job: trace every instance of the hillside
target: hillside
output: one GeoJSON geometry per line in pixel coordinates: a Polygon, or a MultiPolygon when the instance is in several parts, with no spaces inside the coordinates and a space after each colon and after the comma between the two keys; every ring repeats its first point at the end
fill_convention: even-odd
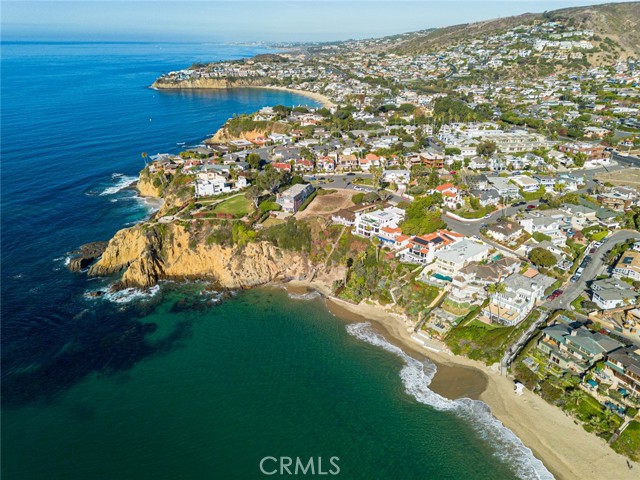
{"type": "Polygon", "coordinates": [[[427,31],[416,32],[405,36],[397,43],[389,48],[391,52],[403,54],[420,54],[493,35],[498,35],[521,25],[530,25],[547,22],[562,22],[575,28],[594,31],[595,46],[606,45],[605,54],[599,52],[589,56],[589,62],[597,65],[610,58],[640,57],[640,2],[629,2],[567,8],[543,13],[531,13],[468,24],[463,24],[427,31]]]}

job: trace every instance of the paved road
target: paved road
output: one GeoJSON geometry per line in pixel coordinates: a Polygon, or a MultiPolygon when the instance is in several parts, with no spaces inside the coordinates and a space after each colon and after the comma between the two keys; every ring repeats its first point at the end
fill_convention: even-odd
{"type": "Polygon", "coordinates": [[[587,290],[587,282],[591,281],[606,269],[606,265],[604,261],[605,256],[616,244],[624,242],[631,239],[640,239],[640,232],[636,232],[628,230],[618,231],[608,237],[592,256],[592,260],[585,269],[580,277],[576,282],[567,284],[563,294],[555,299],[544,305],[552,311],[558,309],[568,309],[571,302],[583,292],[587,290]]]}
{"type": "Polygon", "coordinates": [[[459,221],[445,215],[442,218],[452,230],[468,236],[478,235],[483,225],[488,225],[495,222],[500,218],[504,216],[512,216],[518,212],[526,210],[528,205],[539,205],[539,200],[526,202],[522,205],[517,207],[509,206],[498,211],[494,212],[487,217],[476,221],[459,221]]]}
{"type": "MultiPolygon", "coordinates": [[[[358,192],[354,188],[358,185],[353,185],[353,181],[358,178],[368,179],[372,179],[372,174],[364,173],[359,173],[353,172],[353,175],[345,174],[318,174],[314,176],[318,179],[317,184],[320,187],[327,189],[337,188],[344,189],[353,189],[354,194],[358,192]],[[329,181],[330,178],[333,181],[329,181]]],[[[409,199],[400,196],[396,194],[392,194],[390,201],[394,203],[398,203],[401,201],[408,201],[409,199]]],[[[366,185],[362,185],[366,192],[368,190],[374,191],[372,187],[366,185]]]]}
{"type": "Polygon", "coordinates": [[[612,158],[613,160],[623,165],[633,167],[640,167],[640,158],[633,156],[623,156],[614,151],[612,158]]]}

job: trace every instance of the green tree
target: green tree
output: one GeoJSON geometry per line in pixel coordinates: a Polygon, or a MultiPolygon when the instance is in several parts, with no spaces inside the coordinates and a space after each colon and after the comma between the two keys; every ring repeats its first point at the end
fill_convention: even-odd
{"type": "Polygon", "coordinates": [[[476,152],[477,150],[478,155],[488,158],[492,156],[497,150],[497,146],[495,142],[490,140],[486,140],[481,142],[477,145],[476,152]]]}
{"type": "Polygon", "coordinates": [[[261,169],[260,168],[261,162],[261,158],[259,154],[255,153],[250,153],[247,157],[247,161],[252,169],[257,170],[261,169]]]}
{"type": "Polygon", "coordinates": [[[372,175],[372,184],[373,186],[376,190],[381,188],[382,186],[383,173],[384,173],[382,168],[380,167],[372,167],[370,168],[370,172],[372,175]]]}
{"type": "Polygon", "coordinates": [[[440,182],[440,179],[438,173],[436,169],[432,169],[429,175],[427,183],[428,183],[429,187],[434,188],[438,186],[440,182]]]}
{"type": "Polygon", "coordinates": [[[530,261],[535,265],[541,267],[550,267],[556,264],[556,260],[554,255],[546,249],[540,247],[536,247],[530,251],[529,256],[530,261]]]}
{"type": "Polygon", "coordinates": [[[586,154],[581,152],[574,155],[573,160],[574,165],[579,168],[583,167],[587,159],[588,158],[586,154]]]}
{"type": "Polygon", "coordinates": [[[414,235],[419,235],[431,233],[439,229],[446,227],[446,223],[442,220],[440,211],[432,197],[422,197],[417,199],[407,206],[406,211],[406,217],[401,226],[404,233],[414,235]]]}
{"type": "Polygon", "coordinates": [[[254,185],[255,186],[250,186],[245,192],[245,198],[252,202],[255,207],[257,207],[261,195],[261,191],[260,188],[254,185]]]}

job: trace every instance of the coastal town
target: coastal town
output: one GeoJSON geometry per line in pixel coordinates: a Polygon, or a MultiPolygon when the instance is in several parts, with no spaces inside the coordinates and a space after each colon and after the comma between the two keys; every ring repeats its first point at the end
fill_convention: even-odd
{"type": "MultiPolygon", "coordinates": [[[[248,249],[264,242],[291,254],[291,263],[309,262],[303,276],[266,272],[262,278],[322,282],[322,292],[353,304],[368,303],[404,316],[406,329],[417,345],[473,359],[514,380],[516,391],[526,388],[556,406],[632,461],[640,461],[640,100],[640,56],[613,39],[559,18],[545,18],[447,43],[445,47],[418,47],[423,35],[315,45],[241,60],[201,64],[162,75],[153,88],[280,87],[314,94],[322,106],[266,106],[253,113],[231,117],[213,137],[175,153],[142,154],[146,166],[137,185],[142,195],[163,198],[164,204],[143,227],[145,235],[173,236],[174,241],[156,241],[162,250],[148,263],[125,272],[124,285],[147,287],[164,278],[207,276],[194,267],[183,275],[171,273],[169,256],[211,247],[233,249],[230,259],[249,255],[248,249]]],[[[101,258],[89,273],[108,274],[133,263],[101,258]]]]}

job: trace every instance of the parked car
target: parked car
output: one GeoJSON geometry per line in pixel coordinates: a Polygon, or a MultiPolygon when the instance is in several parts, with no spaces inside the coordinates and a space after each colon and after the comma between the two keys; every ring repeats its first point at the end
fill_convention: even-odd
{"type": "Polygon", "coordinates": [[[355,176],[355,173],[351,172],[349,172],[345,175],[350,176],[355,176]]]}
{"type": "Polygon", "coordinates": [[[536,208],[535,205],[529,204],[529,206],[528,204],[526,208],[528,209],[528,210],[536,208]]]}
{"type": "Polygon", "coordinates": [[[553,292],[552,292],[548,298],[551,300],[552,300],[562,295],[563,291],[563,290],[558,289],[553,292]]]}

